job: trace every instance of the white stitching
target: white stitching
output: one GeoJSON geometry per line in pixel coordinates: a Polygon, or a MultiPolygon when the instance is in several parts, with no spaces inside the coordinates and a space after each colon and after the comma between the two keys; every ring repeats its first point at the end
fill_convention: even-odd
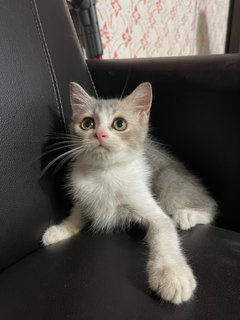
{"type": "Polygon", "coordinates": [[[98,97],[98,94],[94,83],[89,69],[85,59],[84,58],[84,63],[85,63],[88,74],[89,74],[90,80],[93,86],[93,88],[97,97],[98,97]]]}
{"type": "Polygon", "coordinates": [[[66,124],[64,116],[63,108],[60,94],[55,73],[48,48],[46,39],[45,38],[38,10],[35,0],[31,1],[35,9],[36,16],[34,15],[35,22],[37,27],[40,39],[42,43],[44,53],[45,57],[48,67],[54,93],[57,106],[60,117],[62,119],[65,130],[66,130],[66,124]]]}
{"type": "Polygon", "coordinates": [[[98,94],[94,83],[91,75],[90,71],[86,62],[86,59],[84,57],[84,51],[80,44],[80,43],[76,30],[75,26],[71,17],[70,16],[70,20],[72,25],[73,32],[75,33],[75,37],[77,40],[77,44],[79,48],[81,55],[83,59],[82,58],[84,65],[85,65],[91,82],[95,93],[98,98],[98,94]]]}

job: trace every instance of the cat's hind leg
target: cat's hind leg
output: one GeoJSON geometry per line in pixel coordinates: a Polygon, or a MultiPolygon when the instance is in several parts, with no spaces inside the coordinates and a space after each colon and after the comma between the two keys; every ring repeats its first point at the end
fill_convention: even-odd
{"type": "Polygon", "coordinates": [[[207,224],[212,223],[217,212],[217,204],[213,198],[208,193],[201,183],[193,176],[183,168],[179,167],[178,170],[173,168],[168,168],[163,170],[159,178],[161,188],[160,188],[155,192],[158,203],[163,207],[165,212],[171,217],[176,227],[185,230],[195,227],[198,224],[207,224]]]}
{"type": "Polygon", "coordinates": [[[190,229],[194,227],[198,224],[209,224],[213,221],[214,217],[214,214],[210,212],[198,210],[193,208],[185,208],[183,209],[178,209],[174,211],[173,212],[171,216],[174,223],[176,227],[182,230],[185,230],[190,229]]]}
{"type": "Polygon", "coordinates": [[[43,245],[45,246],[56,243],[60,241],[64,240],[78,233],[84,228],[85,224],[85,222],[78,206],[76,204],[72,209],[70,215],[60,223],[61,224],[51,226],[47,229],[43,235],[42,240],[43,245]]]}

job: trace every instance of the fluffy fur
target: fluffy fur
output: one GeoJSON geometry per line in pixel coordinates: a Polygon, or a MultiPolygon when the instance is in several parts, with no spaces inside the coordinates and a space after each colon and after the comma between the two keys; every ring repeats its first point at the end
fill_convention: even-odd
{"type": "Polygon", "coordinates": [[[172,157],[152,141],[148,133],[149,114],[152,98],[152,92],[150,83],[144,83],[139,86],[128,96],[121,100],[114,99],[103,100],[90,97],[77,83],[72,83],[70,87],[70,95],[72,108],[71,143],[74,159],[72,163],[68,180],[68,184],[74,198],[74,206],[69,216],[59,225],[49,227],[43,236],[43,245],[48,245],[70,237],[81,231],[87,221],[91,221],[92,227],[96,230],[110,231],[117,227],[125,227],[131,222],[143,223],[148,229],[146,240],[149,246],[149,256],[147,267],[149,286],[153,290],[165,300],[178,304],[190,299],[196,287],[196,279],[182,251],[175,226],[181,229],[189,229],[196,225],[209,223],[213,220],[216,210],[216,204],[196,178],[185,169],[183,165],[172,157]],[[113,128],[113,121],[117,118],[124,118],[127,123],[127,128],[121,132],[113,128]],[[82,130],[81,123],[87,117],[94,119],[94,127],[88,130],[82,130]]]}

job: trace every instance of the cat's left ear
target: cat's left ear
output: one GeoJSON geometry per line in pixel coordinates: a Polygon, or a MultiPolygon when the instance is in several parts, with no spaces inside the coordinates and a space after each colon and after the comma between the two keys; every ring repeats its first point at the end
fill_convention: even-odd
{"type": "Polygon", "coordinates": [[[124,99],[126,103],[137,111],[141,118],[145,118],[149,116],[149,114],[152,102],[152,87],[150,83],[149,82],[145,82],[145,83],[140,84],[131,94],[124,99]]]}

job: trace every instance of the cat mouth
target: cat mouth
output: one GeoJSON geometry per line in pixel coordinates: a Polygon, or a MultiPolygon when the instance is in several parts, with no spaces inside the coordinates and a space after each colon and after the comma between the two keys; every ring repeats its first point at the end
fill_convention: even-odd
{"type": "Polygon", "coordinates": [[[102,150],[109,151],[109,148],[100,142],[99,143],[94,149],[98,150],[102,150]]]}

